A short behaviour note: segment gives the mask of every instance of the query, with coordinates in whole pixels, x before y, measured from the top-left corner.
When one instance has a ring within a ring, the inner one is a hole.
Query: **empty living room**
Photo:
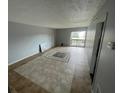
[[[8,0],[8,67],[8,93],[115,93],[115,0]]]

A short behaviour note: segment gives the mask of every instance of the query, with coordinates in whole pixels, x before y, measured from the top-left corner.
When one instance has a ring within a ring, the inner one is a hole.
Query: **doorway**
[[[70,46],[77,47],[85,47],[86,39],[86,31],[78,31],[74,32],[71,32],[70,42]]]
[[[92,55],[91,62],[92,60],[90,67],[90,73],[92,81],[93,82],[94,77],[97,66],[97,61],[99,58],[99,54],[101,50],[102,38],[103,40],[104,32],[104,28],[105,22],[99,22],[101,23],[97,23],[96,28],[95,38],[94,43]]]

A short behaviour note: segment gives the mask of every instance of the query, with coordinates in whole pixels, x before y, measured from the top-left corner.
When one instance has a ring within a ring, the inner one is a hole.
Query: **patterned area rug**
[[[57,51],[54,50],[52,51],[47,52],[43,55],[46,56],[48,58],[52,59],[63,62],[68,63],[70,58],[70,54],[67,52],[58,51],[56,50]]]
[[[30,80],[36,84],[47,90],[50,93],[70,93],[72,82],[74,71],[74,65],[72,64],[66,63],[56,60],[42,56],[40,57],[39,57],[19,67],[14,70],[15,71],[26,78]],[[62,58],[65,58],[66,54],[65,57],[63,54],[59,53],[59,56],[62,56]],[[54,55],[56,56],[57,55],[58,57],[58,54]]]
[[[65,53],[57,52],[52,56],[56,57],[63,58],[67,55]]]

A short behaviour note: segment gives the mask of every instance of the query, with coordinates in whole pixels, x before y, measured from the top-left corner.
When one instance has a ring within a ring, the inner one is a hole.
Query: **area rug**
[[[33,82],[46,90],[50,93],[70,93],[72,82],[74,72],[74,68],[75,68],[73,64],[72,64],[61,62],[57,60],[47,58],[43,56],[42,56],[40,57],[39,57],[19,67],[14,70],[16,72],[28,79],[32,81]]]
[[[60,51],[54,50],[52,51],[46,52],[44,55],[45,57],[59,61],[63,62],[68,63],[70,58],[70,54],[67,52]]]

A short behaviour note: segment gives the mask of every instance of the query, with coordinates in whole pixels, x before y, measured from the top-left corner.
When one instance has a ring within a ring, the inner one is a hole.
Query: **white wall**
[[[97,73],[96,71],[96,76],[94,84],[94,88],[93,89],[94,93],[95,93],[97,87],[100,87],[101,93],[115,93],[115,51],[107,47],[107,43],[113,41],[111,42],[115,42],[115,11],[114,9],[115,5],[114,1],[115,2],[114,0],[108,0],[104,6],[104,8],[103,8],[98,12],[97,16],[98,18],[106,12],[108,12],[108,18],[106,26],[105,33],[103,41],[102,48],[98,64]]]
[[[50,48],[54,46],[54,30],[52,29],[40,27],[34,26],[23,24],[11,22],[9,22],[8,25],[8,51],[9,49],[8,54],[8,58],[9,64],[11,64],[17,62],[17,61],[32,55],[38,53],[39,51],[39,44],[41,44],[41,46],[43,50],[43,51]]]
[[[95,39],[96,27],[96,23],[94,24],[90,24],[90,25],[87,30],[86,44],[86,48],[85,48],[87,52],[87,56],[89,64],[90,66],[92,59],[91,61],[93,49]]]
[[[70,28],[60,29],[56,29],[56,45],[61,45],[62,42],[65,46],[69,46],[70,44],[70,40],[71,32],[76,31],[87,31],[87,27],[80,27],[76,28]]]
[[[93,84],[93,93],[97,93],[97,90],[98,87],[101,92],[98,92],[99,93],[115,93],[115,50],[113,50],[107,47],[107,43],[113,41],[111,42],[115,42],[115,0],[106,0],[106,2],[104,6],[100,9],[94,18],[92,22],[92,24],[95,23],[101,22],[105,20],[105,16],[107,11],[108,13],[108,17],[106,25],[105,32],[103,40],[102,47],[99,60],[97,66],[97,70],[95,74],[95,78]],[[96,31],[91,32],[93,31],[89,29],[89,33],[92,33]],[[88,35],[90,39],[90,37],[92,36]]]

